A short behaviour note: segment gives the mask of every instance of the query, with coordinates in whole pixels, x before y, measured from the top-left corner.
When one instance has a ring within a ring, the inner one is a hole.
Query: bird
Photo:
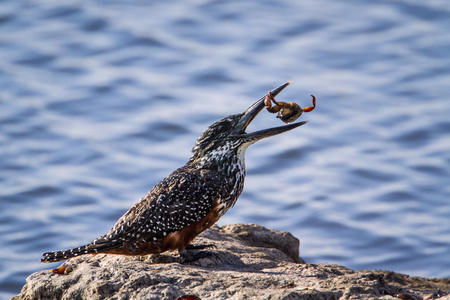
[[[41,262],[46,263],[55,262],[86,254],[146,255],[162,253],[168,251],[177,251],[182,259],[187,262],[192,261],[205,256],[197,249],[203,249],[212,245],[191,245],[194,238],[217,222],[235,203],[243,190],[246,173],[245,164],[245,152],[248,147],[259,140],[286,132],[305,124],[305,121],[248,133],[246,131],[247,127],[264,107],[265,96],[242,112],[228,116],[210,126],[197,140],[192,150],[192,155],[186,164],[172,173],[156,185],[139,201],[126,212],[106,234],[97,238],[87,245],[61,251],[47,252],[42,255]],[[287,82],[271,91],[272,97],[277,95],[291,82]]]

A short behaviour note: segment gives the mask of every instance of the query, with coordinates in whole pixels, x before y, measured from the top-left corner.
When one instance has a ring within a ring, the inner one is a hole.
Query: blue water
[[[330,0],[242,1],[174,1],[152,3],[148,1],[2,1],[0,5],[0,262],[0,298],[18,294],[28,274],[55,266],[39,263],[41,253],[81,245],[105,233],[125,211],[160,180],[187,161],[196,138],[212,123],[223,117],[243,110],[271,89],[289,80],[293,82],[277,99],[297,101],[302,107],[311,105],[310,93],[317,97],[317,110],[301,116],[310,123],[293,131],[255,144],[247,150],[247,176],[245,189],[236,205],[219,221],[219,225],[234,223],[254,223],[291,232],[301,240],[300,254],[307,262],[341,264],[354,269],[383,269],[426,277],[450,277],[450,7],[446,1],[334,1]],[[262,112],[251,126],[250,131],[283,124],[271,114]]]

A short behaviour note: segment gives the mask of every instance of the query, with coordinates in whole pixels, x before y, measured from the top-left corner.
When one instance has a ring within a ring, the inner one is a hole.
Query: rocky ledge
[[[409,276],[387,271],[354,271],[338,265],[326,264],[306,264],[299,256],[299,241],[289,233],[267,229],[261,226],[251,225],[232,225],[210,228],[194,241],[199,244],[213,244],[217,247],[211,249],[211,255],[188,264],[181,264],[180,259],[176,253],[135,257],[130,257],[111,255],[87,255],[68,260],[61,265],[72,271],[61,275],[48,270],[37,272],[29,276],[20,294],[11,299],[176,299],[185,295],[195,295],[192,299],[434,299],[450,299],[450,278],[440,279],[429,279]]]

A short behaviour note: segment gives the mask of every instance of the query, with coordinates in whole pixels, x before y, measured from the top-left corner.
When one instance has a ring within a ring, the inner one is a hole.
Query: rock
[[[183,295],[195,295],[201,299],[369,299],[401,299],[408,296],[412,299],[432,298],[446,294],[450,288],[450,279],[428,279],[408,276],[387,271],[354,271],[338,265],[324,264],[305,264],[299,256],[299,241],[289,233],[272,230],[254,224],[246,225],[214,226],[195,239],[196,244],[215,244],[216,248],[210,249],[212,255],[188,264],[181,264],[179,256],[175,253],[134,257],[98,254],[81,256],[64,262],[62,267],[72,267],[73,271],[65,275],[58,275],[49,270],[37,272],[29,276],[20,294],[12,299],[156,299],[176,299]]]

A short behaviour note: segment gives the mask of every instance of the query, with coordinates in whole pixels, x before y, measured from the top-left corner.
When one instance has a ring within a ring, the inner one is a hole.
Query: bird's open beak
[[[264,103],[266,96],[263,97],[248,108],[242,113],[242,117],[239,126],[235,129],[239,130],[238,135],[243,138],[250,140],[260,140],[260,139],[272,136],[291,130],[295,128],[303,125],[307,123],[307,121],[300,122],[282,126],[266,129],[250,133],[246,133],[245,131],[247,127],[258,114],[262,110],[264,109],[265,105]],[[290,84],[290,81],[270,91],[274,97],[279,94],[282,90]]]

